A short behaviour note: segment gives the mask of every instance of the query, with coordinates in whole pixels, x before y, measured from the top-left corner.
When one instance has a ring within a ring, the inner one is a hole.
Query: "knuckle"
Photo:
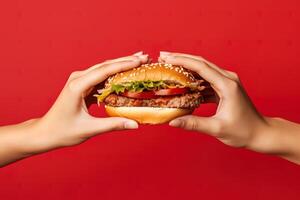
[[[126,128],[127,127],[123,124],[125,123],[120,123],[115,126],[115,130],[122,130]]]
[[[198,131],[198,123],[195,121],[194,120],[191,124],[191,129],[196,131],[197,129]]]
[[[77,92],[80,91],[79,86],[76,80],[72,80],[68,83],[68,87],[69,91],[73,92]]]
[[[79,77],[81,73],[81,71],[75,71],[70,74],[69,79],[73,79]]]
[[[119,130],[121,130],[126,129],[126,125],[122,122],[114,122],[116,123],[111,123],[107,124],[108,127],[110,131]]]
[[[188,122],[185,121],[184,123],[184,127],[189,130],[193,130],[194,131],[198,130],[198,124],[196,120],[188,120]]]
[[[239,90],[239,82],[235,80],[228,80],[227,85],[226,83],[227,87],[228,89],[229,87],[229,90],[234,92],[238,90]]]
[[[239,77],[237,73],[235,72],[229,72],[229,73],[233,80],[238,81],[239,81]]]
[[[229,78],[223,78],[223,79],[219,81],[219,88],[221,92],[222,97],[220,98],[224,98],[226,97],[231,98],[237,94],[238,94],[241,89],[240,86],[239,82],[231,79]]]

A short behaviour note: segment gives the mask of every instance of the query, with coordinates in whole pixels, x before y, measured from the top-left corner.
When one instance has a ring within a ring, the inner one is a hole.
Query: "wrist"
[[[264,117],[263,116],[261,121],[255,125],[254,131],[252,133],[252,137],[246,148],[257,152],[268,154],[274,154],[280,152],[278,151],[282,151],[280,146],[280,137],[274,130],[274,122],[272,121],[277,120],[274,118]]]
[[[49,135],[47,132],[43,132],[43,124],[42,126],[39,119],[32,119],[19,124],[0,127],[0,167],[4,166],[15,161],[31,156],[35,154],[40,153],[51,150],[51,149],[56,148],[51,143],[49,139]]]
[[[52,149],[59,148],[53,143],[51,138],[51,134],[48,133],[47,126],[45,126],[43,122],[43,118],[36,118],[38,119],[33,119],[29,121],[24,123],[24,130],[19,139],[21,145],[19,147],[19,151],[23,153],[26,156],[34,155],[40,153],[41,153],[52,150]]]
[[[299,125],[289,121],[279,118],[268,117],[264,117],[264,122],[262,125],[258,126],[256,131],[254,132],[254,136],[252,141],[247,147],[247,148],[261,153],[272,154],[287,158],[294,156],[296,152],[300,152],[298,141],[300,141],[299,133],[300,131]]]
[[[10,156],[15,158],[15,160],[23,158],[34,154],[34,151],[31,150],[31,146],[30,144],[31,140],[31,136],[33,132],[33,128],[35,123],[38,119],[32,119],[15,125],[11,125],[3,127],[1,127],[1,137],[0,142],[3,144],[0,144],[2,148],[2,152],[0,151],[3,155],[8,157]]]

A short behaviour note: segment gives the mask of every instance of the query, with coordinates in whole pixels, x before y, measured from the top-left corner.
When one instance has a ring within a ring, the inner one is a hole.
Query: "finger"
[[[228,77],[228,78],[232,78],[231,76],[231,72],[227,70],[223,69],[219,67],[213,63],[207,60],[200,56],[188,54],[183,53],[179,53],[171,52],[161,51],[160,54],[161,55],[163,56],[168,55],[180,56],[190,58],[192,58],[206,63],[211,67],[222,74]]]
[[[138,55],[143,55],[144,54],[143,51],[140,51],[135,53],[132,55],[140,56]]]
[[[121,57],[116,59],[108,60],[101,63],[96,64],[84,70],[78,71],[73,71],[68,80],[69,81],[75,79],[85,74],[90,71],[102,66],[106,64],[114,63],[122,61],[130,61],[138,59],[140,59],[142,64],[150,62],[148,61],[150,60],[148,55],[146,53],[144,56],[142,51],[141,51],[129,56]]]
[[[221,92],[227,80],[227,77],[223,75],[223,74],[212,68],[207,64],[205,62],[190,58],[179,56],[168,55],[166,56],[161,56],[161,59],[167,63],[173,64],[176,65],[181,65],[186,68],[198,73],[198,74],[212,85],[214,89],[218,89]]]
[[[149,55],[148,54],[144,54],[142,55],[135,55],[123,57],[110,60],[104,62],[103,64],[108,64],[122,61],[133,60],[137,58],[141,60],[142,63],[146,63],[148,61],[149,57]]]
[[[147,60],[149,56],[147,55],[149,54],[144,54],[143,51],[138,51],[140,52],[137,52],[129,56],[122,57],[118,58],[105,61],[104,63],[114,63],[120,61],[124,61],[132,59],[138,58],[142,59],[142,61],[146,62],[148,61],[144,59],[147,58]]]
[[[182,53],[172,52],[160,51],[160,56],[172,55],[175,56],[181,56],[195,59],[200,60],[202,60],[200,56],[188,54]]]
[[[72,91],[77,92],[81,94],[83,93],[90,88],[91,88],[99,83],[103,82],[106,79],[111,75],[115,74],[119,72],[128,70],[132,68],[137,67],[141,64],[141,60],[134,60],[132,61],[122,61],[114,63],[108,64],[106,64],[99,68],[96,68],[81,76],[69,82],[69,87]]]
[[[101,133],[118,130],[132,129],[136,129],[138,128],[138,124],[136,121],[125,118],[117,117],[100,118],[92,117],[92,120],[89,121],[88,124],[89,129],[88,132],[95,134]]]
[[[202,117],[191,115],[185,115],[187,116],[180,117],[175,119],[170,122],[169,121],[169,125],[175,127],[182,128],[186,130],[197,131],[206,133],[214,135],[214,134],[218,132],[217,127],[218,127],[217,123],[218,124],[217,120],[211,117]]]
[[[127,56],[123,57],[110,60],[105,61],[105,62],[97,64],[88,68],[89,69],[84,70],[84,73],[83,74],[88,72],[92,70],[102,66],[106,64],[110,64],[123,61],[130,61],[138,59],[140,60],[142,64],[147,63],[149,58],[150,57],[146,54],[144,55],[137,55]]]
[[[227,77],[233,80],[237,80],[238,78],[236,73],[225,69],[223,69],[219,67],[213,63],[207,60],[202,57],[198,56],[198,60],[202,61],[206,63],[211,67],[218,71]]]

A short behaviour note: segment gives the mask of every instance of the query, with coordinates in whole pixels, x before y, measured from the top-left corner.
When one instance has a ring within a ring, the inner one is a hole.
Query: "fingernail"
[[[143,51],[139,51],[139,52],[132,54],[138,56],[140,55],[143,55]]]
[[[177,119],[178,120],[171,120],[173,121],[169,122],[169,125],[175,127],[179,127],[181,124],[181,120]]]
[[[160,55],[160,58],[164,61],[166,61],[168,59],[169,60],[175,57],[172,55]]]
[[[168,57],[168,55],[160,55],[159,59],[160,57],[162,60],[166,60]]]
[[[141,61],[142,60],[138,57],[135,58],[129,61],[136,63],[140,63]]]
[[[172,53],[165,51],[160,51],[160,55],[170,55]]]
[[[124,128],[127,129],[137,129],[138,127],[138,126],[137,122],[133,121],[128,121],[124,123]]]

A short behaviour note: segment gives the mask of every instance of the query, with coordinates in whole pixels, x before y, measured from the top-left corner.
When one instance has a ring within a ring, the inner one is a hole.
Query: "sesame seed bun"
[[[123,117],[131,119],[136,121],[141,124],[161,124],[166,123],[178,117],[189,114],[193,112],[193,109],[188,109],[170,108],[148,107],[114,107],[106,105],[105,104],[105,108],[108,115],[114,117]]]
[[[115,75],[110,77],[105,84],[105,88],[109,87],[113,84],[121,84],[125,82],[140,81],[175,81],[180,84],[184,86],[188,85],[196,80],[192,73],[186,69],[182,67],[169,64],[159,63],[153,63],[149,64],[144,64],[138,67],[124,72],[118,73]],[[151,107],[138,107],[132,106],[128,107],[126,106],[116,107],[105,105],[106,112],[109,116],[122,117],[128,118],[136,121],[141,124],[160,124],[168,122],[175,118],[192,113],[194,109],[169,108]]]
[[[148,81],[146,80],[156,81],[165,80],[176,81],[184,86],[195,81],[196,80],[194,76],[193,76],[191,72],[181,66],[177,66],[169,64],[159,63],[153,63],[149,64],[144,64],[139,67],[123,72],[122,72],[110,77],[106,83],[106,87],[108,87],[112,84],[118,84],[126,82],[137,81]]]

